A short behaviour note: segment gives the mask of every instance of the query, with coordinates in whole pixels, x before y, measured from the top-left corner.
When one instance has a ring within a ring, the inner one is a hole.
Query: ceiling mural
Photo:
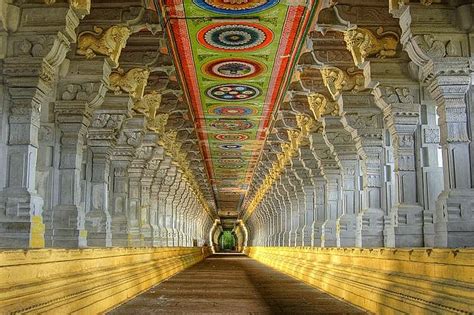
[[[173,54],[186,97],[192,109],[195,126],[198,133],[202,153],[206,162],[208,176],[213,187],[219,211],[236,211],[244,199],[271,123],[271,118],[285,94],[292,70],[297,61],[302,44],[316,10],[316,0],[306,0],[157,0],[172,47]]]

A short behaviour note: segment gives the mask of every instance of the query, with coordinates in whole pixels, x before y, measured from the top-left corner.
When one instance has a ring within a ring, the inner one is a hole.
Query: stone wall
[[[267,265],[299,279],[340,298],[377,314],[470,314],[474,312],[474,250],[470,249],[449,250],[439,249],[383,249],[379,248],[369,249],[343,248],[334,249],[299,247],[248,247],[245,252],[251,257]]]
[[[18,250],[4,251],[0,252],[0,277],[2,281],[0,289],[0,309],[2,313],[61,314],[93,314],[103,312],[150,288],[160,282],[204,259],[210,252],[208,247],[201,248],[141,248],[101,249],[97,248],[83,249],[62,249]]]

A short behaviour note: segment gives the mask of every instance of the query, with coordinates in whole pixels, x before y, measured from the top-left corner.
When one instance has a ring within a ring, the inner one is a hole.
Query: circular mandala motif
[[[220,130],[233,131],[237,131],[249,129],[253,127],[253,123],[248,120],[242,119],[218,119],[211,122],[210,126],[216,129]]]
[[[260,12],[269,8],[277,4],[279,0],[218,0],[194,0],[195,4],[204,9],[217,13],[236,15],[253,13]]]
[[[226,150],[238,150],[242,148],[242,145],[234,144],[222,144],[224,145],[219,145],[219,148]]]
[[[210,75],[222,78],[231,79],[249,78],[254,77],[258,75],[263,72],[264,67],[260,64],[256,62],[250,60],[236,59],[220,59],[207,63],[203,68],[204,72]]]
[[[209,108],[208,112],[211,114],[219,115],[220,116],[242,116],[253,115],[257,114],[257,110],[255,108],[247,106],[213,106]]]
[[[223,51],[250,51],[262,48],[268,45],[273,40],[273,33],[268,29],[260,25],[251,23],[242,23],[238,24],[228,23],[218,23],[206,27],[198,32],[198,41],[207,48],[220,50]]]
[[[243,141],[248,139],[250,137],[244,134],[219,134],[215,136],[216,139],[222,141]]]
[[[235,84],[224,84],[222,85],[216,86],[208,89],[206,93],[210,97],[217,100],[224,101],[234,101],[249,100],[258,97],[260,94],[260,90],[252,86],[247,85]]]

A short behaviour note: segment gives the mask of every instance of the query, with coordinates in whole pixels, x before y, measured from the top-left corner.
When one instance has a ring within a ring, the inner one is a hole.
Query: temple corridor
[[[149,314],[153,313],[336,314],[364,313],[390,315],[474,314],[474,0],[0,0],[0,314]]]
[[[112,315],[139,314],[191,314],[195,313],[214,314],[358,314],[367,313],[289,276],[268,267],[242,254],[216,254],[143,293],[108,313]]]

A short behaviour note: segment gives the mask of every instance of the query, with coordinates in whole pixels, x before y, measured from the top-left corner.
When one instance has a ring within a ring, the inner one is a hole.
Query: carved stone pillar
[[[342,214],[341,199],[341,181],[340,170],[336,168],[332,168],[325,166],[324,171],[324,178],[326,179],[325,214],[326,220],[322,226],[321,245],[323,247],[337,247],[337,218]]]
[[[66,79],[62,80],[59,89],[59,100],[55,104],[56,120],[61,133],[59,159],[59,176],[58,180],[59,194],[58,204],[53,209],[52,235],[54,235],[52,242],[53,246],[69,247],[86,246],[87,232],[84,226],[85,215],[84,200],[80,200],[85,193],[81,185],[81,174],[85,176],[82,166],[87,130],[91,123],[91,111],[102,104],[106,91],[106,83],[112,67],[106,60],[88,62],[88,70],[90,74],[85,80],[94,80],[85,82],[75,79],[73,74],[83,71],[81,61],[73,62],[69,67],[70,76]]]
[[[86,210],[85,223],[85,227],[87,231],[87,242],[88,246],[97,247],[112,246],[111,219],[108,207],[108,188],[109,184],[108,180],[109,176],[110,160],[111,148],[94,146],[91,148],[92,156],[92,164],[90,188],[87,192],[91,192],[89,209]]]
[[[444,187],[443,178],[443,174],[442,159],[440,145],[440,131],[437,124],[436,107],[434,103],[430,100],[425,100],[422,105],[421,116],[421,127],[419,136],[421,145],[420,162],[421,166],[419,171],[423,189],[424,221],[424,245],[427,247],[435,247],[435,231],[434,226],[436,211],[436,202]]]
[[[377,108],[371,107],[366,107],[355,100],[360,98],[356,96],[343,95],[345,101],[344,108],[345,113],[341,119],[345,129],[350,132],[355,143],[360,160],[362,182],[361,205],[361,211],[357,214],[356,229],[356,247],[382,247],[384,243],[383,235],[384,221],[383,222],[384,215],[382,199],[383,195],[382,183],[383,181],[383,160],[384,160],[382,143],[382,118]],[[361,99],[367,101],[366,96]]]
[[[385,121],[391,137],[394,150],[393,152],[394,156],[395,190],[397,193],[395,197],[394,204],[390,211],[390,223],[386,228],[386,245],[392,247],[423,246],[423,210],[419,203],[416,172],[415,133],[419,123],[420,105],[413,102],[413,98],[408,88],[377,87],[374,91],[376,101],[383,111]]]
[[[138,247],[143,246],[143,240],[141,232],[142,208],[142,192],[147,192],[142,190],[142,180],[146,163],[151,157],[153,153],[153,147],[150,146],[143,145],[137,148],[135,156],[128,169],[129,179],[129,205],[128,222],[129,242],[129,246]]]
[[[290,246],[298,246],[295,244],[301,244],[297,241],[301,239],[301,231],[299,235],[298,233],[302,227],[300,227],[300,215],[301,211],[297,192],[296,184],[291,170],[290,165],[288,165],[284,173],[285,184],[285,189],[287,193],[288,202],[291,210],[290,218],[290,226],[291,226],[289,235],[290,239]]]
[[[306,212],[310,210],[306,208],[306,203],[307,199],[305,187],[299,171],[300,168],[295,165],[300,163],[299,161],[299,157],[293,159],[291,168],[292,172],[292,179],[291,181],[295,191],[295,199],[298,211],[297,215],[297,219],[296,238],[295,246],[304,246],[304,242],[306,223]]]
[[[2,136],[7,132],[4,126],[8,118],[9,128],[8,145],[0,147],[4,153],[3,157],[6,161],[5,187],[0,193],[0,246],[21,248],[30,247],[44,247],[45,243],[44,237],[43,210],[44,201],[36,192],[36,169],[38,153],[38,132],[42,107],[54,97],[58,70],[70,48],[70,44],[76,40],[75,29],[83,15],[68,6],[63,5],[45,8],[43,3],[13,4],[4,2],[2,6],[2,26],[0,34],[0,54],[3,66],[4,83],[9,92],[2,98],[9,106],[10,112],[7,119],[7,105],[3,105],[1,116]],[[42,33],[37,36],[31,36],[33,31],[38,31],[39,27]]]
[[[275,182],[276,187],[276,191],[275,196],[277,204],[276,205],[280,210],[282,214],[281,219],[282,230],[280,236],[281,242],[280,240],[281,246],[289,246],[289,231],[291,227],[289,222],[290,214],[290,210],[288,206],[284,202],[284,197],[282,193],[283,189],[282,190],[281,179]]]
[[[303,209],[303,216],[302,220],[304,224],[302,232],[303,235],[302,240],[302,246],[312,246],[312,241],[313,225],[315,221],[315,190],[313,178],[313,173],[310,167],[309,168],[302,156],[304,156],[308,159],[313,158],[311,153],[308,148],[300,150],[301,157],[298,161],[302,165],[296,168],[296,173],[300,181],[302,192],[304,198]],[[318,171],[314,169],[315,173]]]
[[[9,133],[7,158],[7,182],[0,199],[0,232],[2,236],[0,243],[1,247],[44,247],[44,228],[42,216],[44,200],[37,194],[35,183],[38,141],[38,131],[40,123],[40,113],[41,103],[47,100],[42,91],[34,89],[26,89],[22,91],[11,87],[9,91],[12,99],[9,121],[10,128]]]
[[[38,139],[38,157],[36,171],[36,189],[39,195],[44,200],[43,209],[43,221],[45,225],[45,244],[46,248],[51,246],[51,240],[52,236],[46,233],[51,231],[52,215],[52,209],[54,205],[55,192],[53,183],[55,174],[57,171],[58,165],[58,161],[54,159],[55,146],[57,142],[58,133],[53,123],[42,122],[39,130]]]
[[[341,210],[342,203],[341,196],[341,182],[340,169],[334,158],[334,155],[328,147],[323,137],[320,133],[322,129],[321,125],[316,132],[309,137],[310,145],[314,155],[318,162],[321,173],[325,181],[324,198],[317,198],[317,200],[324,201],[324,218],[325,220],[321,227],[321,247],[335,247],[337,243],[336,240],[336,221],[342,211]]]
[[[127,170],[129,163],[128,161],[118,161],[112,159],[111,164],[112,189],[111,192],[111,222],[112,246],[117,247],[128,247],[128,232],[127,219],[128,205],[129,185],[128,174]]]
[[[356,236],[356,215],[360,209],[359,167],[359,157],[357,153],[355,145],[350,134],[345,131],[338,118],[333,118],[327,117],[323,119],[324,130],[323,135],[325,140],[335,157],[341,170],[342,210],[337,219],[337,247],[354,247]]]
[[[324,222],[326,222],[326,214],[325,210],[326,200],[326,185],[327,183],[325,178],[321,176],[315,179],[315,218],[314,222],[312,226],[312,240],[311,247],[318,247],[322,246],[322,242],[323,226]]]
[[[176,178],[176,166],[171,166],[168,170],[161,188],[166,192],[166,196],[163,214],[164,231],[166,234],[166,241],[165,246],[172,246],[173,226],[173,199],[175,192],[173,190]]]
[[[441,143],[443,154],[444,190],[440,195],[437,202],[437,216],[435,225],[436,233],[435,245],[452,247],[467,246],[474,246],[474,189],[472,189],[472,180],[470,175],[471,159],[469,147],[470,140],[467,131],[467,113],[466,94],[470,86],[470,80],[469,75],[442,75],[432,80],[428,88],[438,105],[439,124],[441,133]],[[446,60],[446,64],[437,65],[443,69],[455,69],[457,65],[450,65]],[[467,64],[457,68],[466,70]],[[431,72],[440,71],[437,69]]]
[[[61,134],[61,139],[59,171],[58,185],[59,189],[58,196],[58,203],[53,210],[52,229],[51,234],[53,237],[51,241],[53,247],[81,247],[87,245],[87,233],[85,229],[85,213],[84,204],[81,200],[81,196],[82,188],[80,182],[82,166],[84,138],[87,131],[87,127],[90,123],[90,117],[84,115],[83,106],[77,106],[74,115],[70,105],[67,111],[64,107],[64,112],[59,108],[60,104],[56,104],[57,120]]]
[[[116,133],[120,128],[127,112],[127,108],[120,110],[108,108],[110,106],[103,106],[100,110],[96,110],[93,117],[91,125],[88,131],[88,146],[92,155],[91,175],[90,204],[86,209],[86,229],[88,233],[87,239],[88,245],[97,247],[104,246],[112,246],[111,218],[109,206],[109,187],[110,163],[112,151],[115,144]]]
[[[429,8],[430,15],[419,5],[410,5],[400,4],[393,7],[391,13],[400,20],[400,26],[402,30],[401,42],[411,59],[419,68],[418,74],[422,81],[427,84],[427,88],[438,107],[440,133],[443,156],[444,190],[438,198],[435,225],[436,238],[435,245],[453,247],[474,245],[474,216],[472,210],[474,206],[474,192],[472,188],[471,169],[469,145],[470,141],[467,130],[467,111],[466,96],[471,84],[469,53],[465,48],[469,41],[465,30],[458,29],[466,24],[460,23],[456,25],[452,23],[451,16],[455,13],[455,9],[447,4],[441,4]],[[435,23],[430,19],[431,15],[436,16]],[[464,14],[458,16],[469,16],[467,9]]]
[[[142,142],[144,125],[145,121],[143,116],[138,116],[127,120],[124,124],[118,138],[117,143],[113,150],[111,158],[111,181],[113,185],[110,198],[112,222],[111,224],[112,236],[112,246],[124,247],[129,246],[129,235],[130,229],[129,225],[130,211],[130,199],[131,194],[129,185],[131,182],[128,177],[129,175],[128,169],[130,166],[135,154],[136,148],[140,146]]]

